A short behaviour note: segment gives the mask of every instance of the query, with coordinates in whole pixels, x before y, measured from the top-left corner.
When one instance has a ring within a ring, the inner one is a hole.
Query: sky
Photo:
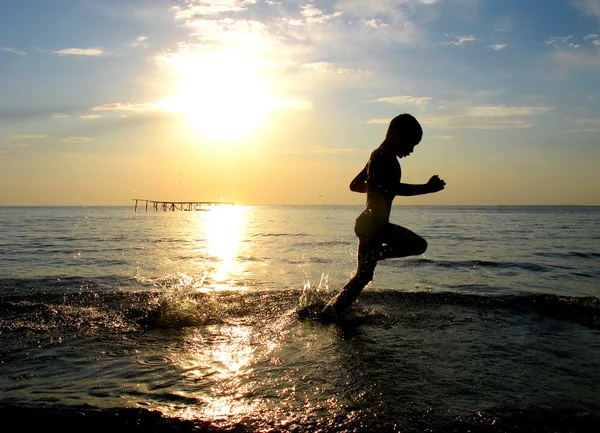
[[[412,113],[423,125],[424,137],[411,156],[401,160],[403,183],[425,183],[435,173],[448,183],[444,192],[396,199],[395,205],[600,205],[600,0],[171,0],[3,0],[0,29],[0,206],[57,206],[133,205],[133,198],[176,201],[232,201],[238,204],[364,204],[365,195],[351,192],[347,186],[383,139],[389,120],[400,113]]]

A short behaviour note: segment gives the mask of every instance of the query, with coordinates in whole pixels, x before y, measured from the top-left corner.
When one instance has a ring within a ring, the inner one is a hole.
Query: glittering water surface
[[[49,421],[59,418],[80,429],[90,420],[107,429],[118,415],[141,427],[153,410],[179,427],[265,431],[543,431],[588,431],[600,417],[600,329],[599,208],[437,208],[394,208],[393,220],[423,235],[430,244],[425,256],[382,262],[373,282],[347,317],[333,324],[297,315],[300,307],[325,301],[345,283],[355,266],[356,241],[351,231],[360,207],[224,207],[202,212],[134,212],[129,208],[0,208],[0,362],[0,412],[26,426],[34,413]]]

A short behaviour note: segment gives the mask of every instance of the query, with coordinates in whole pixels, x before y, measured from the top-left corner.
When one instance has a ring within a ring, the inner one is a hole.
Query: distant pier
[[[235,202],[211,201],[161,201],[142,199],[132,199],[135,203],[135,210],[137,213],[138,203],[141,207],[145,202],[145,211],[148,211],[149,205],[150,205],[151,210],[158,211],[193,211],[206,210],[205,207],[218,206],[226,205],[227,206],[233,206]]]

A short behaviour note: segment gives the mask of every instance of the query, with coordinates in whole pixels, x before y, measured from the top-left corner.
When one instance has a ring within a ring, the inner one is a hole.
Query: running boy
[[[381,145],[372,152],[369,160],[361,172],[352,181],[349,188],[353,191],[367,194],[365,210],[356,219],[355,230],[358,240],[357,270],[355,274],[336,297],[327,304],[324,310],[325,315],[337,315],[347,309],[358,297],[362,289],[372,280],[377,261],[389,258],[396,258],[424,254],[428,243],[420,236],[405,228],[389,222],[392,203],[395,196],[413,196],[437,192],[444,189],[446,183],[436,175],[432,176],[426,184],[406,184],[400,182],[401,171],[398,159],[410,155],[422,137],[422,128],[416,119],[409,114],[402,114],[391,120],[385,139]]]

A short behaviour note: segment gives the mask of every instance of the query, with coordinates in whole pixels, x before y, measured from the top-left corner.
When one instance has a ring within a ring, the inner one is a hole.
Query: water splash
[[[178,328],[202,325],[223,323],[221,308],[212,293],[200,292],[211,269],[198,276],[191,276],[182,273],[169,277],[162,285],[161,293],[157,295],[153,301],[156,306],[155,326],[163,328]]]
[[[320,312],[333,295],[328,283],[328,275],[322,273],[319,285],[316,287],[311,284],[309,280],[306,280],[299,301],[298,311],[302,314],[312,315]]]

